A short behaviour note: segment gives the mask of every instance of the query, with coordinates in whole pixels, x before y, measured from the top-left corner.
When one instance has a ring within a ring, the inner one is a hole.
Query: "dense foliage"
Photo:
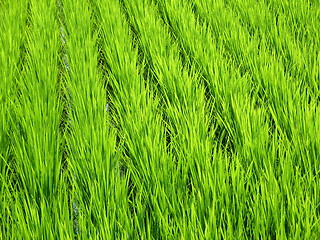
[[[320,25],[320,2],[316,0],[85,0],[0,0],[0,13],[0,239],[278,239],[320,239],[320,234]]]

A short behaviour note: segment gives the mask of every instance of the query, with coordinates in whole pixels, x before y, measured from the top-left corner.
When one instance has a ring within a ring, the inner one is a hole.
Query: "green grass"
[[[319,39],[320,6],[318,1],[242,0],[140,0],[101,0],[79,1],[73,0],[17,1],[1,0],[0,5],[1,28],[0,41],[0,177],[0,239],[288,239],[318,239],[320,235],[320,108],[320,68]]]

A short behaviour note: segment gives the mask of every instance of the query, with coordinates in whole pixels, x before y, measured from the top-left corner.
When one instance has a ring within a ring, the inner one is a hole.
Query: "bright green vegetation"
[[[83,0],[26,0],[18,1],[0,0],[0,7],[0,191],[0,239],[263,239],[320,239],[320,30],[320,2],[311,0],[282,1],[278,0]]]

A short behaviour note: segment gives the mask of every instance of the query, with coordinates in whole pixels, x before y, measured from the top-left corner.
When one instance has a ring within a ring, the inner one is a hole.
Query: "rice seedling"
[[[144,67],[144,62],[139,62],[138,50],[134,47],[128,25],[121,10],[121,5],[116,1],[101,1],[97,3],[96,9],[101,28],[102,48],[105,56],[105,60],[109,67],[110,84],[112,89],[111,96],[117,125],[125,143],[125,159],[122,164],[123,169],[129,176],[130,192],[129,196],[131,203],[130,209],[136,216],[129,225],[128,234],[134,238],[149,238],[149,235],[157,233],[158,227],[169,227],[167,226],[157,226],[162,222],[155,222],[154,218],[167,218],[166,213],[161,211],[162,205],[168,206],[164,193],[172,190],[172,182],[174,177],[173,164],[170,154],[166,150],[166,143],[164,126],[161,122],[161,116],[158,111],[159,101],[150,87],[150,82],[143,78],[141,73]],[[125,219],[118,219],[119,223]],[[109,19],[108,15],[115,16]],[[149,195],[150,191],[154,194]]]
[[[10,194],[13,174],[13,163],[12,159],[13,151],[11,138],[12,130],[11,114],[14,107],[15,98],[17,94],[16,87],[16,81],[20,74],[18,70],[20,65],[22,52],[20,50],[23,43],[24,33],[24,23],[26,19],[26,4],[22,3],[14,3],[11,9],[8,1],[1,2],[1,7],[4,11],[0,11],[1,22],[0,24],[2,32],[0,39],[1,50],[0,51],[0,63],[1,71],[0,76],[1,80],[0,93],[0,156],[0,202],[0,236],[4,235],[7,231],[10,235],[11,230],[9,225],[12,218],[11,211],[12,195]],[[14,26],[10,23],[15,21]]]
[[[26,34],[26,61],[21,68],[21,72],[16,77],[16,85],[14,78],[10,79],[12,86],[16,86],[18,95],[10,100],[15,103],[11,106],[10,119],[12,130],[10,134],[12,153],[12,180],[10,188],[11,200],[5,203],[10,211],[10,218],[5,235],[14,239],[30,239],[43,237],[50,238],[57,236],[64,237],[68,232],[62,233],[58,223],[60,219],[68,218],[68,211],[67,200],[63,194],[65,188],[61,174],[61,161],[59,127],[60,122],[61,106],[59,100],[56,80],[58,71],[57,65],[58,39],[58,29],[54,19],[55,9],[55,1],[50,1],[39,4],[33,1],[29,4],[31,25]],[[26,3],[15,6],[17,14],[21,14],[20,33],[16,32],[18,37],[23,31],[26,18]],[[12,67],[17,70],[14,61]],[[47,15],[41,14],[47,10]],[[48,225],[42,223],[47,221]]]
[[[87,2],[65,1],[63,5],[65,14],[65,26],[68,33],[66,37],[66,44],[68,52],[67,58],[70,70],[67,76],[66,86],[70,91],[70,96],[68,100],[70,103],[69,115],[70,121],[68,126],[70,133],[66,135],[67,150],[67,157],[68,167],[72,184],[73,211],[76,215],[74,218],[74,233],[75,237],[87,238],[91,235],[98,235],[105,239],[109,239],[117,226],[115,221],[113,221],[116,207],[122,207],[117,205],[117,198],[120,204],[122,201],[124,190],[122,180],[115,170],[117,161],[116,146],[116,132],[111,125],[110,118],[105,110],[106,102],[106,96],[102,76],[97,67],[98,53],[96,46],[97,33],[93,31],[91,20],[92,12]],[[101,212],[106,213],[101,216]]]
[[[320,8],[318,1],[242,0],[166,0],[98,0],[78,1],[74,0],[14,1],[2,0],[0,4],[1,11],[0,58],[0,239],[318,239],[320,235],[320,152],[319,73],[320,65],[318,21]]]

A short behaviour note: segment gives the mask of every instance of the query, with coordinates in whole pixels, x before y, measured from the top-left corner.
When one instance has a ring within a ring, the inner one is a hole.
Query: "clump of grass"
[[[11,194],[14,178],[13,141],[11,141],[13,127],[11,119],[13,119],[12,113],[17,95],[16,82],[19,77],[20,73],[18,70],[22,54],[21,47],[23,44],[25,34],[24,27],[24,23],[27,15],[25,3],[14,3],[10,4],[9,1],[2,1],[0,7],[4,10],[0,12],[1,21],[0,25],[2,30],[0,37],[1,50],[0,51],[0,61],[1,71],[0,76],[1,80],[0,93],[0,158],[0,200],[2,204],[0,206],[0,236],[4,236],[6,234],[10,235],[12,230],[10,224],[12,221],[12,215],[11,208],[15,194]],[[15,25],[11,23],[15,21]]]
[[[61,173],[61,155],[60,151],[61,137],[59,133],[59,129],[61,110],[57,87],[57,60],[59,45],[59,38],[57,24],[55,17],[55,2],[51,1],[40,3],[31,0],[30,7],[30,18],[32,25],[26,33],[27,56],[21,71],[15,76],[16,82],[14,78],[8,79],[12,86],[17,86],[17,93],[7,102],[15,102],[11,109],[9,122],[12,127],[10,135],[11,141],[14,178],[11,191],[12,199],[5,203],[10,211],[10,225],[4,235],[14,239],[28,239],[46,237],[51,238],[58,236],[65,238],[67,232],[62,233],[58,222],[68,220],[68,212],[65,183]],[[16,19],[23,21],[18,23],[17,36],[21,36],[26,19],[26,3],[16,4],[15,9],[22,15]],[[19,44],[20,38],[12,43]],[[17,70],[14,62],[12,68]],[[44,16],[43,12],[48,12]]]

